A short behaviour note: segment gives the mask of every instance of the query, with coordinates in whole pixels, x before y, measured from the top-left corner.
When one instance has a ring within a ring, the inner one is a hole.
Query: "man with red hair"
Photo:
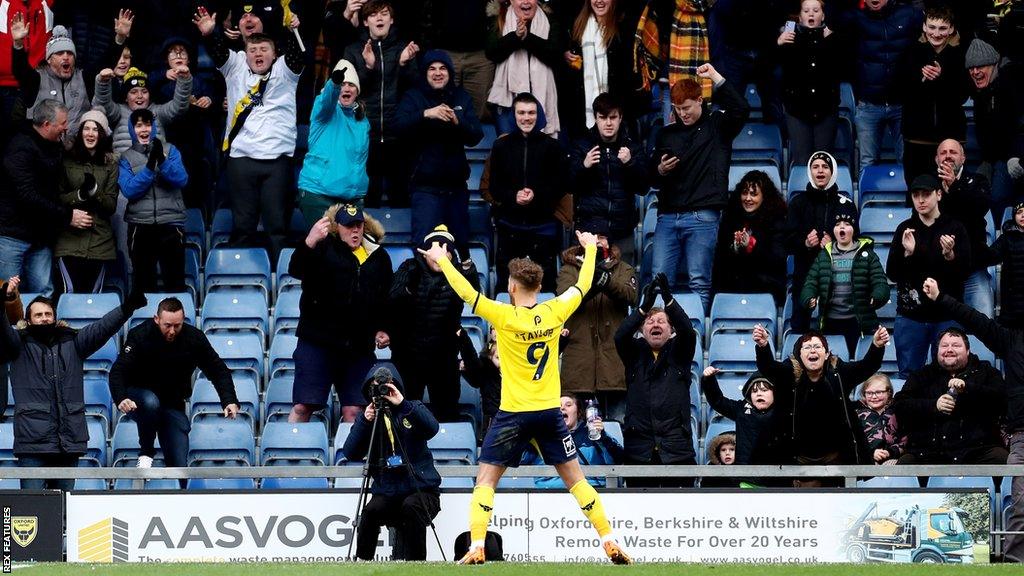
[[[656,137],[654,178],[658,189],[658,214],[653,257],[653,274],[664,273],[671,283],[675,281],[679,260],[685,257],[689,289],[700,296],[705,310],[709,309],[711,294],[711,271],[721,210],[726,206],[728,194],[728,177],[732,143],[749,116],[750,108],[743,96],[711,64],[705,64],[696,69],[698,78],[712,80],[719,109],[712,111],[704,100],[700,83],[694,78],[685,78],[672,85],[671,96],[674,122],[660,131]]]

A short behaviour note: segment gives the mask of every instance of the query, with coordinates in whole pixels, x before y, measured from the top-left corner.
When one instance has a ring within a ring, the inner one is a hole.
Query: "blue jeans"
[[[860,162],[861,173],[868,166],[878,163],[886,129],[894,138],[897,158],[897,162],[903,164],[903,142],[901,130],[902,106],[898,105],[877,105],[862,101],[857,104],[855,120],[859,142]]]
[[[59,454],[40,454],[18,455],[18,466],[24,468],[67,467],[77,467],[81,455],[73,454],[57,453]],[[21,479],[21,490],[28,490],[59,489],[66,491],[72,490],[76,479],[48,479],[38,478],[36,479]]]
[[[431,230],[443,223],[453,235],[461,256],[468,256],[469,222],[469,194],[467,190],[448,190],[414,187],[411,193],[412,225],[412,242],[418,245]]]
[[[710,309],[712,267],[720,218],[720,212],[716,210],[700,210],[689,212],[662,214],[658,215],[654,241],[654,249],[652,267],[653,274],[665,273],[674,288],[680,259],[685,257],[688,279],[688,288],[700,296],[706,313]]]
[[[906,379],[910,373],[923,367],[933,355],[934,347],[941,332],[950,327],[959,327],[955,321],[946,321],[934,323],[921,322],[898,315],[895,320],[894,331],[894,343],[896,351],[899,374],[899,378]]]
[[[21,278],[20,291],[24,293],[40,293],[48,295],[53,293],[52,272],[52,249],[46,246],[35,245],[12,237],[0,236],[0,278],[5,280],[18,274]]]
[[[994,318],[994,297],[992,288],[991,277],[986,269],[981,269],[970,274],[965,282],[964,289],[964,303],[970,306],[990,318]]]
[[[137,422],[139,435],[140,455],[152,457],[156,456],[155,441],[158,434],[167,467],[186,467],[189,444],[188,436],[190,429],[189,419],[183,410],[162,407],[156,394],[146,389],[131,387],[127,389],[127,397],[134,401],[138,407],[129,416]]]

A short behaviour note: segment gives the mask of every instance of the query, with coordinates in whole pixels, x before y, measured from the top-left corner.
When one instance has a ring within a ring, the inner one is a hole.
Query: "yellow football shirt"
[[[441,259],[441,268],[456,293],[495,328],[499,355],[501,359],[502,388],[500,409],[507,412],[528,412],[560,407],[559,339],[564,323],[580,304],[583,297],[591,287],[596,259],[596,246],[588,246],[585,250],[585,258],[576,284],[557,298],[529,307],[517,306],[494,301],[477,292],[448,259]]]

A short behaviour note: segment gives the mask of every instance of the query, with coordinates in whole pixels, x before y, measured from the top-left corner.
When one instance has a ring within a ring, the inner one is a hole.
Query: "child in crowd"
[[[1016,202],[1013,211],[1012,218],[1003,223],[1002,233],[991,246],[993,258],[989,265],[1002,263],[1001,303],[999,321],[1004,327],[1012,328],[1024,325],[1024,293],[1020,289],[1024,284],[1024,200]]]
[[[735,464],[736,449],[736,432],[724,432],[716,436],[710,440],[708,448],[709,465],[731,465]],[[728,477],[706,477],[701,480],[701,487],[739,487],[739,483],[736,479]]]
[[[877,464],[895,465],[902,452],[907,438],[898,433],[896,417],[892,407],[894,388],[887,374],[877,373],[863,383],[860,390],[860,402],[855,411],[862,425],[873,460]]]
[[[742,387],[743,400],[728,399],[723,395],[716,376],[721,371],[714,367],[709,367],[704,370],[701,386],[710,406],[719,414],[736,422],[736,435],[733,463],[740,465],[755,464],[779,464],[783,462],[784,453],[780,438],[773,426],[774,384],[758,372],[753,373]],[[701,486],[709,485],[705,479]]]
[[[855,350],[861,335],[872,334],[879,324],[875,311],[889,301],[890,292],[884,269],[872,246],[872,239],[859,236],[857,217],[851,205],[846,209],[840,208],[834,215],[833,241],[825,243],[824,248],[817,256],[809,271],[801,292],[801,301],[808,310],[819,309],[820,330],[826,334],[840,334],[844,336],[849,350]]]

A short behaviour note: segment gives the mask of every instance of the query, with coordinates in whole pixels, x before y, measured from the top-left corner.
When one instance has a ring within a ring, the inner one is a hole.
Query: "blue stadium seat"
[[[866,167],[860,177],[859,186],[859,207],[862,211],[865,206],[871,204],[892,204],[903,206],[906,199],[906,184],[902,165],[896,164],[878,164]]]
[[[201,478],[190,478],[187,483],[186,490],[254,490],[257,486],[254,478],[217,478],[213,479]]]
[[[485,202],[479,201],[470,201],[469,206],[470,245],[481,245],[489,256],[494,254],[493,244],[494,246],[493,236],[494,230],[490,215],[490,205]]]
[[[497,136],[494,125],[490,124],[482,124],[483,134],[483,138],[476,145],[465,147],[465,152],[468,160],[473,161],[486,161],[490,153]]]
[[[189,435],[189,449],[187,458],[189,466],[252,466],[256,461],[255,442],[252,429],[247,423],[236,420],[222,419],[216,422],[201,421],[194,424]]]
[[[893,234],[900,223],[910,217],[912,209],[900,206],[879,206],[867,205],[860,215],[860,223],[861,235],[871,237],[878,244],[889,245],[893,243]]]
[[[101,422],[105,430],[111,430],[112,404],[112,399],[106,375],[87,374],[83,379],[84,389],[85,411],[86,418],[94,418]]]
[[[889,377],[893,387],[894,394],[900,392],[905,383],[905,380],[894,377]]]
[[[973,335],[968,335],[970,346],[970,352],[978,356],[980,360],[987,361],[994,366],[996,366],[996,356],[983,342]]]
[[[20,490],[20,479],[4,478],[0,480],[0,490]],[[442,486],[444,486],[444,482],[442,478]]]
[[[279,255],[275,273],[275,291],[279,295],[284,292],[301,289],[301,281],[288,273],[290,261],[294,253],[294,248],[283,248]]]
[[[89,419],[87,422],[87,429],[89,436],[86,453],[79,460],[79,467],[105,467],[109,465],[109,455],[107,445],[107,430],[105,424],[95,419]]]
[[[382,244],[418,244],[418,242],[414,242],[412,238],[412,224],[411,209],[407,208],[385,208],[381,209],[366,209],[365,212],[369,214],[379,221],[383,226],[385,233]]]
[[[181,490],[182,487],[178,479],[163,478],[165,479],[149,479],[145,480],[142,489],[145,490]],[[113,491],[134,490],[134,479],[122,478],[114,480]]]
[[[280,334],[276,336],[271,344],[269,352],[269,361],[270,377],[274,377],[286,372],[294,372],[295,368],[295,364],[293,356],[297,343],[298,337],[286,334]]]
[[[486,249],[481,247],[475,247],[471,246],[469,249],[470,257],[474,264],[477,270],[477,274],[481,292],[485,294],[491,294],[491,286],[490,259],[488,258]]]
[[[756,370],[755,347],[751,334],[735,333],[719,333],[712,336],[709,351],[709,365],[713,366],[728,372],[751,372]]]
[[[840,103],[839,110],[840,116],[849,119],[851,122],[855,120],[856,106],[856,98],[855,100],[853,89],[851,84],[847,82],[840,83]]]
[[[213,347],[231,370],[251,374],[257,382],[262,382],[264,375],[264,349],[262,339],[253,334],[240,333],[236,334],[211,334],[207,336]]]
[[[460,378],[460,394],[458,406],[458,411],[460,416],[473,424],[475,430],[480,430],[483,424],[482,403],[480,393],[478,389],[471,386],[464,378]]]
[[[645,248],[654,241],[654,237],[657,224],[657,210],[648,210],[645,214],[643,218],[641,230],[642,237],[641,242],[638,246],[641,246]]]
[[[605,435],[614,440],[617,441],[620,446],[624,446],[624,437],[621,423],[613,420],[604,420],[604,431]]]
[[[293,395],[294,373],[287,372],[270,379],[264,394],[264,411],[263,420],[264,426],[271,422],[286,421],[293,405]],[[334,405],[333,394],[328,394],[326,407],[313,413],[310,420],[319,422],[329,429]]]
[[[201,301],[202,291],[201,289],[202,285],[199,255],[192,251],[185,252],[185,278],[186,290],[191,296],[194,303],[198,303]]]
[[[398,269],[405,261],[414,257],[415,253],[412,247],[401,245],[386,245],[385,249],[391,259],[393,272],[397,271]]]
[[[207,258],[205,270],[205,293],[208,294],[216,290],[223,290],[227,288],[251,287],[262,292],[265,300],[269,302],[271,286],[271,270],[269,258],[265,250],[258,248],[214,248]]]
[[[780,170],[776,165],[764,163],[766,164],[732,164],[729,169],[729,190],[735,190],[744,176],[749,172],[753,170],[760,170],[765,172],[776,186],[780,192],[783,190],[782,181]]]
[[[476,446],[476,436],[472,424],[468,422],[451,422],[442,423],[440,429],[436,435],[428,441],[428,447],[432,453],[434,462],[439,465],[462,464],[475,465],[477,461]]]
[[[119,295],[111,293],[85,294],[71,293],[60,296],[56,312],[58,318],[65,321],[73,328],[81,328],[99,319],[112,310],[120,306],[121,302]]]
[[[210,235],[210,249],[216,249],[219,245],[228,243],[233,229],[233,218],[230,209],[222,208],[215,211],[211,226]]]
[[[762,102],[759,94],[754,84],[748,84],[744,92],[744,95],[751,109],[751,118],[762,118]]]
[[[8,420],[0,423],[0,467],[13,467],[17,466],[17,460],[14,455],[13,450],[14,436],[13,421]]]
[[[826,335],[831,353],[844,361],[849,361],[851,357],[845,338],[841,335]],[[795,343],[799,338],[801,334],[791,333],[784,338],[784,344],[779,351],[782,358],[789,356]]]
[[[467,182],[467,188],[470,190],[480,190],[482,176],[485,170],[486,163],[486,159],[482,160],[476,160],[469,162],[470,173]]]
[[[265,466],[282,465],[326,465],[330,460],[330,452],[326,429],[317,422],[296,423],[280,422],[271,422],[263,429],[260,446],[261,450],[260,463]]]
[[[83,369],[86,373],[95,372],[105,374],[109,373],[118,355],[119,349],[116,335],[109,340],[99,349],[86,359],[83,364]]]
[[[895,346],[891,340],[885,348],[882,365],[879,371],[886,374],[891,375],[898,373]],[[862,337],[858,343],[857,349],[854,356],[854,360],[859,360],[863,359],[868,349],[872,344],[873,335],[867,335]]]
[[[83,478],[75,479],[74,488],[75,491],[103,491],[108,490],[109,487],[107,481],[108,480],[96,478],[87,479]]]
[[[147,305],[134,311],[128,325],[128,329],[133,328],[143,322],[152,320],[156,313],[159,303],[166,298],[174,297],[181,301],[186,323],[195,325],[197,316],[193,295],[188,292],[180,293],[146,293]]]
[[[756,324],[760,324],[771,333],[775,333],[775,326],[777,313],[773,297],[769,294],[739,294],[717,293],[712,303],[710,318],[710,331],[713,337],[717,332],[728,331],[737,331],[749,333]]]
[[[14,406],[13,391],[12,387],[8,384],[6,393],[7,401],[6,407],[4,410],[0,419],[0,421],[12,421],[9,419],[13,418],[14,412]]]
[[[333,440],[333,446],[335,454],[334,459],[334,465],[344,465],[349,463],[342,451],[345,442],[352,429],[352,423],[348,422],[341,422],[339,424]]]
[[[919,489],[919,483],[916,477],[896,477],[880,476],[864,480],[858,480],[857,485],[858,488],[902,488]]]
[[[269,490],[277,489],[282,490],[305,490],[310,489],[321,490],[325,490],[329,488],[329,483],[327,478],[314,478],[304,477],[302,478],[266,478],[261,481],[260,489]]]
[[[139,454],[139,439],[137,423],[129,417],[120,420],[114,429],[111,444],[112,467],[135,467]],[[157,438],[154,445],[157,452],[154,458],[154,466],[163,466],[164,457]]]
[[[496,488],[503,490],[529,490],[539,488],[536,484],[536,477],[530,476],[518,476],[514,470],[504,475],[500,478]]]
[[[267,303],[263,294],[253,291],[225,289],[208,294],[202,309],[201,329],[208,334],[225,332],[230,333],[241,332],[254,334],[265,340],[269,325]]]
[[[298,325],[300,314],[300,310],[299,305],[301,297],[301,289],[280,292],[275,302],[274,311],[271,324],[271,338],[275,338],[278,334],[294,334]]]
[[[470,489],[474,488],[475,482],[474,478],[468,477],[459,477],[447,476],[442,478],[440,487],[443,489]]]
[[[787,202],[791,201],[793,197],[796,193],[804,192],[808,183],[808,178],[806,166],[792,165],[790,169],[786,196]],[[837,178],[836,183],[840,192],[844,192],[852,201],[854,192],[851,169],[847,166],[840,164],[837,170]]]
[[[196,378],[190,401],[189,417],[191,422],[206,420],[216,421],[224,417],[222,404],[214,386],[211,381],[204,377]],[[243,374],[234,374],[233,381],[235,394],[239,401],[239,411],[238,418],[249,423],[254,429],[260,417],[260,400],[257,384],[250,376]]]
[[[781,135],[778,126],[772,124],[748,123],[743,128],[732,143],[731,163],[744,162],[770,162],[779,168],[783,163],[783,156],[782,152],[783,144]]]
[[[197,208],[186,208],[186,218],[184,226],[185,238],[186,247],[193,247],[199,254],[203,254],[206,250],[206,226],[201,210]]]

